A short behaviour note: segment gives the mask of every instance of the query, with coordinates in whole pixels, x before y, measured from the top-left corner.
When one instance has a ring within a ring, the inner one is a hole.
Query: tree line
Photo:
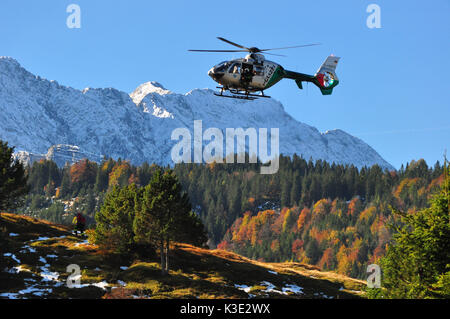
[[[232,224],[247,211],[255,214],[266,209],[280,209],[284,207],[309,207],[321,199],[350,201],[357,196],[364,205],[375,201],[391,203],[396,196],[392,190],[397,189],[400,208],[425,207],[427,198],[425,192],[421,189],[443,174],[443,166],[437,162],[431,169],[424,160],[413,161],[397,171],[384,171],[376,165],[359,169],[351,165],[330,164],[321,160],[314,162],[295,155],[291,157],[281,156],[279,173],[271,175],[260,175],[258,164],[178,164],[173,168],[183,188],[187,192],[194,210],[201,218],[208,232],[210,246],[214,246],[221,242],[225,234]],[[131,165],[128,161],[108,159],[99,164],[86,160],[60,168],[52,161],[43,160],[35,163],[26,170],[30,192],[26,199],[25,207],[20,212],[46,218],[56,222],[65,223],[70,222],[72,214],[79,211],[88,216],[88,220],[93,224],[95,212],[99,210],[107,192],[112,190],[114,186],[123,187],[133,183],[140,187],[145,187],[150,181],[153,175],[160,167],[154,164],[143,163],[139,166]]]

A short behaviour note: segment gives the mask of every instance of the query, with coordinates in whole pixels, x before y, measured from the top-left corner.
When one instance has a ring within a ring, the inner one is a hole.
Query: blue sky
[[[207,54],[187,52],[187,49],[232,49],[215,38],[221,36],[248,46],[275,47],[320,42],[321,46],[297,49],[281,52],[289,57],[269,57],[290,70],[313,74],[330,52],[342,58],[337,70],[341,82],[331,96],[322,96],[317,88],[310,85],[300,92],[293,81],[285,80],[266,92],[282,102],[287,112],[300,121],[316,127],[321,131],[339,128],[364,140],[397,168],[414,159],[424,158],[430,166],[443,158],[444,150],[450,148],[450,62],[450,0],[421,1],[409,0],[333,1],[329,0],[315,1],[170,1],[42,0],[38,1],[2,0],[0,4],[0,55],[13,56],[24,67],[33,73],[79,89],[87,87],[113,87],[130,93],[142,82],[157,81],[174,92],[185,93],[194,88],[215,88],[215,83],[205,74],[210,67],[223,60],[242,57],[238,54]],[[73,3],[81,7],[81,29],[70,29],[66,27],[67,6]],[[366,24],[368,4],[378,4],[381,9],[381,29],[369,29]]]

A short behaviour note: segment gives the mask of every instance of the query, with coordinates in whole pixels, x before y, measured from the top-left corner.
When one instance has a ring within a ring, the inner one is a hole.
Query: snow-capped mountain
[[[178,142],[171,140],[172,131],[177,128],[187,128],[193,133],[194,120],[202,120],[203,130],[213,127],[225,131],[226,128],[279,128],[280,154],[291,155],[296,153],[306,159],[320,159],[335,163],[353,164],[358,167],[369,166],[377,164],[384,168],[393,169],[375,150],[361,140],[348,134],[341,130],[333,130],[322,133],[315,128],[296,120],[286,113],[281,103],[273,99],[263,99],[248,101],[221,98],[214,95],[212,90],[204,89],[196,89],[184,94],[175,94],[156,82],[148,82],[140,85],[131,95],[112,88],[100,89],[87,88],[82,91],[61,85],[34,75],[22,68],[18,62],[9,57],[0,57],[0,139],[5,140],[18,151],[24,151],[36,154],[45,154],[51,146],[60,144],[78,147],[82,153],[93,160],[97,160],[101,155],[116,158],[128,159],[135,164],[145,162],[172,165],[171,149]]]
[[[68,161],[71,165],[83,159],[88,158],[92,161],[99,163],[104,160],[104,156],[92,153],[87,153],[80,150],[80,147],[71,145],[58,144],[51,146],[46,154],[41,154],[33,153],[26,151],[18,151],[13,154],[13,157],[21,162],[26,165],[30,165],[35,162],[43,159],[47,160],[51,160],[57,164],[58,166],[63,167]]]

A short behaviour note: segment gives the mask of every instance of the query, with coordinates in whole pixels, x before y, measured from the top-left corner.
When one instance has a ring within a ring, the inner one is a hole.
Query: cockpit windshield
[[[214,67],[214,71],[217,72],[224,72],[228,66],[229,64],[229,62],[228,61],[224,61],[220,63]]]

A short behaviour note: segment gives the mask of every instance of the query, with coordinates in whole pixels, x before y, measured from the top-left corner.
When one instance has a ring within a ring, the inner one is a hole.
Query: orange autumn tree
[[[354,217],[359,214],[361,207],[361,203],[360,199],[356,197],[357,198],[353,198],[348,205],[348,207],[347,214],[353,217]]]
[[[303,240],[297,239],[292,243],[292,249],[291,247],[292,253],[293,253],[296,260],[301,260],[303,256],[304,252],[303,245],[304,244]]]
[[[72,165],[70,169],[70,176],[72,187],[80,189],[84,185],[94,184],[95,182],[97,171],[97,167],[96,163],[92,162],[91,163],[88,159],[84,159]]]
[[[128,161],[118,161],[112,169],[111,173],[109,175],[109,187],[117,186],[122,187],[127,185],[131,174],[131,167]]]
[[[295,231],[296,226],[296,222],[298,219],[299,214],[297,208],[291,208],[293,209],[288,209],[284,217],[283,223],[282,226],[282,231],[285,232],[290,232]]]
[[[332,247],[328,247],[324,252],[322,256],[322,257],[318,263],[318,266],[323,269],[327,270],[331,270],[335,268],[336,264],[336,258],[334,253],[334,249]]]
[[[297,231],[300,232],[302,231],[305,225],[305,224],[309,222],[310,214],[310,209],[306,207],[304,207],[301,212],[297,221]]]

